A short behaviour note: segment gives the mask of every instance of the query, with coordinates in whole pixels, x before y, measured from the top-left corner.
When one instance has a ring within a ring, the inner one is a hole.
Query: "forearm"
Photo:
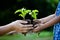
[[[43,23],[45,23],[49,21],[55,17],[55,14],[52,14],[52,15],[42,18],[41,21]]]
[[[60,16],[57,16],[55,17],[46,23],[44,24],[43,25],[42,29],[44,29],[53,25],[59,22],[60,22]]]
[[[9,32],[14,30],[12,26],[9,24],[8,25],[2,26],[0,28],[0,35],[3,35]]]

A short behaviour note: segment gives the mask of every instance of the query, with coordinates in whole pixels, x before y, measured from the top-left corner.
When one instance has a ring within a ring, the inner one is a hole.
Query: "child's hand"
[[[39,31],[43,30],[43,25],[45,24],[36,24],[35,26],[37,27],[32,30],[34,32],[41,32]]]
[[[41,19],[37,19],[33,20],[34,22],[44,24],[45,22],[42,18]]]
[[[33,21],[37,23],[41,23],[42,20],[40,19],[34,19]]]

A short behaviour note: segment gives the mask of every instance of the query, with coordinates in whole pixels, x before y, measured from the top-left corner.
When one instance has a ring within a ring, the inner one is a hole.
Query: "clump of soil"
[[[38,23],[33,21],[33,20],[28,19],[24,20],[28,22],[26,23],[21,23],[25,25],[32,24],[34,25],[31,27],[37,28],[33,26]],[[24,34],[26,37],[26,33],[21,33]],[[30,31],[33,30],[32,28]]]

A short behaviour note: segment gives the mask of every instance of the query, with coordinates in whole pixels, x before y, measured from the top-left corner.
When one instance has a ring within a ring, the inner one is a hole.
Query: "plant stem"
[[[25,17],[23,17],[23,20],[25,20]]]

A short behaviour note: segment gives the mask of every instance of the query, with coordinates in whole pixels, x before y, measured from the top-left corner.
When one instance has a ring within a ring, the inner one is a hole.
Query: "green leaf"
[[[18,10],[17,11],[16,9],[15,14],[22,11],[21,10],[21,9]]]
[[[33,11],[29,10],[28,10],[24,8],[20,9],[16,11],[15,10],[15,14],[19,12],[20,12],[22,13],[18,15],[24,18],[22,19],[25,19],[25,17],[29,12],[29,15],[31,15],[31,17],[34,17],[32,18],[37,19],[37,13],[40,11],[36,10],[31,10]],[[31,14],[30,14],[30,13],[31,13]]]
[[[32,12],[34,12],[35,13],[40,11],[37,10],[32,10]]]
[[[40,12],[37,10],[31,10],[33,11],[29,13],[31,14],[28,15],[30,15],[35,19],[37,19],[37,12]]]
[[[22,13],[21,15],[20,13],[19,16],[23,17]]]

